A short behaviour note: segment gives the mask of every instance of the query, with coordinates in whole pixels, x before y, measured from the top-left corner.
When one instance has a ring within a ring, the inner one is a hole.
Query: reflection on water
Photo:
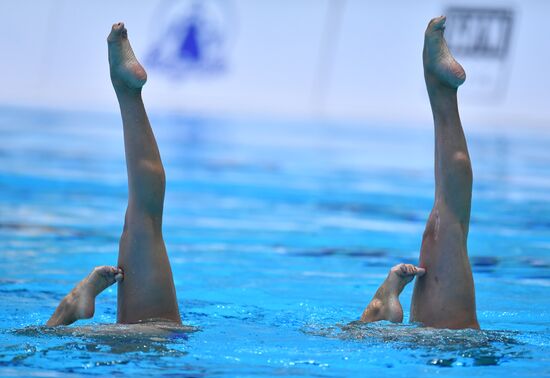
[[[376,346],[383,344],[399,351],[412,353],[420,358],[425,360],[427,364],[449,367],[458,366],[471,366],[498,365],[502,362],[510,359],[529,358],[529,354],[523,343],[514,338],[520,333],[512,331],[482,331],[470,329],[462,330],[437,329],[417,326],[413,324],[408,325],[385,322],[380,322],[367,324],[357,321],[348,324],[317,328],[310,325],[302,330],[307,334],[338,339],[348,341],[354,341]]]
[[[101,324],[85,326],[59,326],[55,327],[39,326],[32,326],[21,329],[13,330],[13,334],[17,335],[37,337],[46,336],[69,336],[85,338],[91,337],[98,338],[130,339],[128,338],[144,339],[148,338],[162,340],[169,340],[181,338],[187,338],[188,334],[199,331],[198,327],[187,326],[169,322],[148,322],[136,324]]]
[[[187,342],[190,334],[199,330],[195,327],[181,326],[170,323],[149,323],[145,324],[124,325],[120,324],[102,324],[86,326],[51,327],[35,326],[14,330],[10,333],[29,341],[22,344],[5,346],[5,354],[0,355],[0,366],[21,365],[31,364],[34,358],[46,358],[58,360],[69,354],[79,358],[83,353],[89,355],[89,363],[95,367],[124,365],[135,359],[136,354],[142,359],[154,359],[162,357],[171,358],[180,358],[187,355]]]

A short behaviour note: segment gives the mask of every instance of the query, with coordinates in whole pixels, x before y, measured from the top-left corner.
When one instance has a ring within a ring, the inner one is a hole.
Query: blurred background
[[[550,2],[542,0],[510,1],[425,0],[414,2],[403,0],[381,1],[342,0],[261,1],[239,0],[151,0],[145,1],[21,0],[0,2],[0,25],[2,86],[0,104],[69,109],[118,111],[108,74],[106,37],[113,22],[122,21],[126,23],[134,50],[148,71],[149,81],[143,96],[150,111],[167,111],[214,116],[232,114],[270,117],[384,121],[431,127],[431,116],[424,87],[421,56],[424,29],[430,18],[442,14],[448,15],[447,37],[452,50],[467,70],[468,80],[459,93],[463,120],[481,127],[491,125],[521,127],[550,125],[550,77],[547,73],[550,59],[550,30],[543,26],[550,11]]]

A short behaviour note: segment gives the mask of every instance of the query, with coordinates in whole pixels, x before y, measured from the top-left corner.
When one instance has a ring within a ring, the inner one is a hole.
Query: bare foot
[[[123,279],[123,271],[119,268],[108,266],[101,266],[93,269],[93,271],[65,296],[58,306],[53,314],[46,324],[47,326],[68,325],[79,319],[85,319],[90,318],[94,315],[95,307],[95,299],[98,294],[116,282],[121,282]]]
[[[425,37],[423,53],[424,71],[427,83],[438,83],[456,89],[465,81],[466,77],[465,71],[462,67],[454,58],[450,52],[444,37],[444,33],[446,18],[445,16],[440,16],[430,21],[425,32]]]
[[[391,268],[386,279],[379,288],[371,301],[362,314],[360,321],[368,323],[383,320],[387,320],[398,323],[403,321],[403,310],[398,298],[405,286],[413,280],[415,276],[421,276],[425,274],[425,269],[409,264],[399,264]]]
[[[115,90],[128,89],[140,89],[145,83],[147,79],[147,73],[136,58],[129,42],[126,29],[124,23],[120,22],[113,25],[110,33],[107,39],[109,54],[110,73],[112,82]]]

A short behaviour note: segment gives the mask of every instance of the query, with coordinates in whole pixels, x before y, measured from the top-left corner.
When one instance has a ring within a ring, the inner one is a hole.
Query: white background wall
[[[431,17],[441,14],[451,6],[480,6],[478,1],[453,0],[442,2],[433,0],[415,1],[400,0],[382,1],[342,0],[212,0],[202,1],[206,27],[221,35],[223,43],[212,50],[223,59],[225,70],[215,73],[199,72],[208,60],[179,71],[179,75],[145,64],[149,74],[149,81],[143,94],[150,111],[174,111],[219,115],[232,114],[269,116],[380,120],[430,125],[431,117],[423,83],[421,53],[425,26]],[[165,48],[163,38],[172,24],[190,12],[192,1],[154,1],[15,0],[0,2],[0,44],[2,48],[0,104],[108,111],[118,111],[109,79],[105,38],[113,22],[125,20],[137,56],[144,61],[155,46]],[[547,24],[550,13],[550,1],[540,0],[507,1],[485,0],[482,6],[511,9],[514,16],[509,56],[501,62],[485,64],[475,60],[461,59],[469,77],[460,92],[462,116],[465,121],[481,125],[497,125],[550,127],[550,29]]]

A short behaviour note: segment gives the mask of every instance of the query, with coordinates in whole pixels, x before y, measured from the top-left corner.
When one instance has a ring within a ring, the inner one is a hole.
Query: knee
[[[435,238],[435,223],[428,221],[428,222],[425,227],[422,237],[422,243],[432,240]]]
[[[470,158],[467,152],[461,151],[454,153],[453,157],[452,158],[452,163],[458,171],[471,176],[472,175],[472,171]]]
[[[452,169],[447,173],[451,174],[450,179],[454,181],[459,180],[455,183],[460,184],[471,183],[473,179],[473,174],[470,159],[467,152],[460,151],[453,154],[451,164]]]
[[[422,239],[423,242],[435,239],[438,231],[439,225],[439,211],[437,208],[433,208],[431,213],[426,224]]]
[[[159,163],[154,161],[146,160],[142,160],[139,164],[139,169],[140,175],[146,178],[152,182],[165,186],[165,172],[163,166]]]

